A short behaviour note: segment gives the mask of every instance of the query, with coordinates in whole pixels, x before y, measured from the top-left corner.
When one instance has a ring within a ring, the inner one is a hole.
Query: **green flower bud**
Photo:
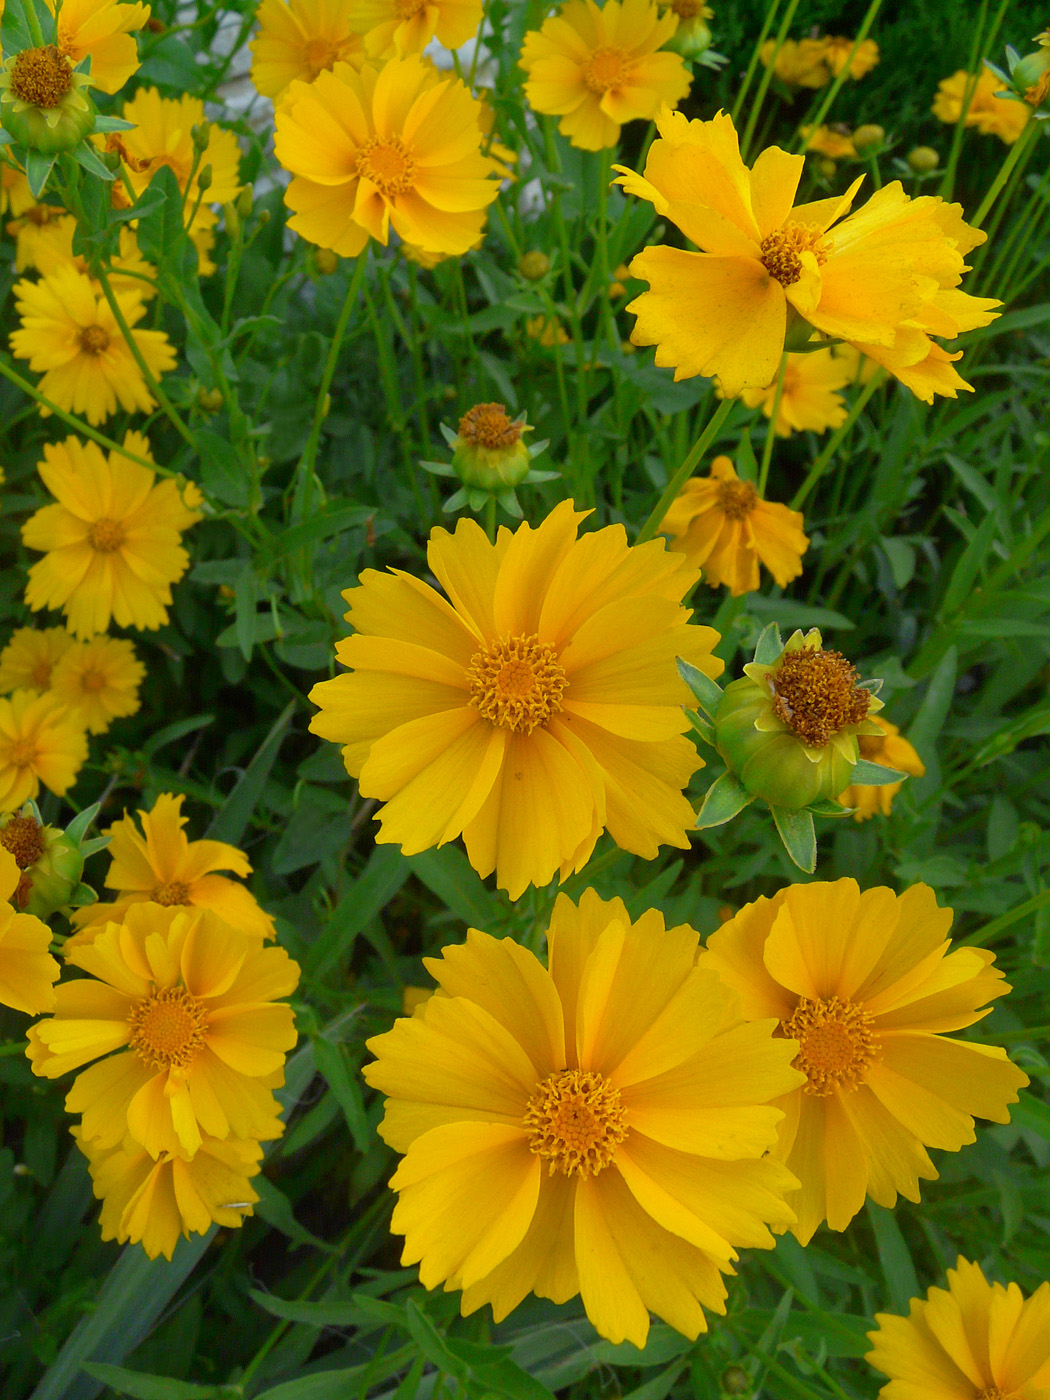
[[[907,155],[907,162],[910,168],[917,174],[929,173],[937,169],[939,162],[939,154],[934,148],[927,146],[918,146]]]
[[[1050,71],[1050,48],[1042,47],[1035,52],[1027,55],[1014,66],[1011,75],[1011,83],[1016,93],[1034,105],[1038,105],[1047,95],[1047,75]]]
[[[502,492],[521,483],[530,471],[530,455],[522,435],[531,430],[522,417],[512,421],[501,403],[486,403],[473,406],[460,420],[458,434],[451,443],[453,450],[452,468],[466,486],[479,487],[487,491]]]
[[[866,124],[860,126],[853,132],[852,139],[854,148],[859,155],[868,155],[880,149],[885,141],[886,134],[884,128],[876,124]]]
[[[334,252],[328,249],[318,249],[313,253],[314,264],[318,273],[326,276],[334,274],[339,266],[340,259]]]
[[[20,812],[0,816],[0,844],[13,855],[22,875],[14,896],[14,902],[20,910],[44,919],[71,902],[80,884],[84,863],[84,855],[77,843],[60,830],[42,824],[34,803],[27,803]]]
[[[701,0],[672,0],[671,9],[680,17],[677,31],[663,47],[678,54],[687,61],[697,60],[711,46],[712,34],[706,20],[712,12]]]
[[[90,77],[75,71],[69,59],[53,44],[23,50],[4,61],[0,74],[0,123],[15,141],[48,155],[73,149],[86,137],[94,124],[95,107],[85,91],[90,85]]]
[[[548,256],[540,250],[531,250],[524,253],[519,261],[518,270],[521,276],[530,281],[537,281],[546,276],[550,269],[551,264]]]

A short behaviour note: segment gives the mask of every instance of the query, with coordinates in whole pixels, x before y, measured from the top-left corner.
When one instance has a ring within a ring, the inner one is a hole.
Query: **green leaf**
[[[153,176],[148,187],[150,194],[161,197],[159,201],[146,215],[140,217],[137,232],[137,241],[142,254],[152,263],[163,263],[177,251],[185,236],[183,221],[183,197],[174,173],[168,165],[159,168]]]
[[[853,630],[857,624],[843,614],[833,610],[801,604],[792,599],[782,598],[766,598],[754,593],[748,600],[748,610],[760,618],[769,618],[787,629],[830,628],[841,630]],[[777,651],[771,659],[776,660]]]
[[[306,969],[311,978],[324,978],[341,957],[349,960],[355,938],[387,905],[411,875],[410,865],[394,846],[377,846],[371,854],[361,875],[351,882],[350,889],[332,911],[320,936],[311,947],[306,962]]]
[[[933,749],[934,743],[941,731],[954,697],[958,662],[958,653],[955,646],[950,646],[934,670],[919,709],[908,730],[907,737],[922,755]]]
[[[308,519],[290,527],[274,538],[268,550],[268,556],[271,563],[310,544],[314,544],[367,522],[375,513],[375,508],[339,501],[331,502],[322,510],[315,513]]]
[[[363,1154],[374,1144],[374,1133],[367,1118],[356,1066],[350,1066],[345,1046],[332,1043],[322,1035],[313,1038],[315,1060],[318,1070],[330,1087],[342,1111],[357,1150]]]
[[[235,585],[235,628],[238,647],[246,662],[251,660],[255,639],[255,629],[258,598],[258,578],[251,562],[246,562],[239,575]]]
[[[868,1200],[866,1206],[873,1230],[881,1268],[887,1289],[886,1301],[898,1314],[908,1314],[909,1300],[919,1296],[920,1289],[909,1249],[895,1217],[891,1211]]]
[[[1019,1090],[1018,1103],[1010,1108],[1011,1123],[1022,1130],[1034,1134],[1050,1144],[1050,1105],[1026,1090]]]
[[[778,659],[783,650],[783,643],[777,622],[771,622],[763,630],[758,639],[753,658],[754,662],[765,665],[770,665]]]
[[[413,1298],[408,1298],[406,1305],[405,1314],[411,1336],[427,1359],[441,1371],[461,1380],[466,1381],[469,1367],[452,1352],[430,1318],[425,1314]]]
[[[716,683],[697,668],[679,657],[676,661],[678,673],[696,699],[700,710],[712,719],[724,692]]]
[[[363,1319],[363,1312],[352,1299],[311,1301],[289,1300],[261,1290],[251,1290],[249,1296],[255,1304],[273,1316],[309,1326],[347,1328],[360,1326]]]
[[[301,1375],[262,1392],[254,1400],[354,1400],[364,1394],[362,1382],[370,1388],[389,1379],[411,1363],[417,1354],[414,1346],[407,1345],[358,1366]]]
[[[240,459],[235,448],[227,439],[210,429],[198,427],[194,434],[200,450],[201,464],[201,483],[206,493],[229,505],[241,507],[247,506],[250,492],[250,476],[248,468]]]
[[[34,148],[27,148],[25,163],[26,174],[30,189],[35,199],[40,200],[43,194],[57,157],[53,155],[47,156]]]
[[[88,1363],[83,1367],[87,1373],[116,1391],[135,1400],[215,1400],[218,1392],[216,1385],[201,1385],[154,1375],[148,1375],[105,1363]]]
[[[434,893],[440,898],[456,918],[471,926],[484,930],[502,918],[502,909],[497,899],[489,893],[461,850],[451,844],[406,858],[411,871]]]
[[[292,699],[281,713],[252,760],[212,821],[206,834],[209,838],[235,845],[241,840],[276,759],[286,731],[296,708],[296,702]]]
[[[158,730],[152,734],[143,746],[142,752],[145,757],[151,758],[163,747],[208,726],[214,722],[214,715],[204,714],[177,721]]]
[[[91,147],[82,142],[70,152],[79,165],[90,174],[111,183],[115,178],[115,174],[101,160]]]
[[[782,842],[791,860],[802,870],[812,874],[816,867],[816,839],[812,815],[807,810],[796,811],[770,805],[770,809]]]
[[[861,758],[855,766],[849,780],[851,785],[877,786],[885,785],[906,780],[909,775],[905,773]]]
[[[707,829],[721,825],[731,820],[753,801],[753,797],[732,773],[727,771],[718,778],[707,791],[695,822],[696,829]]]
[[[275,1229],[296,1243],[329,1253],[335,1253],[335,1247],[311,1233],[296,1219],[287,1196],[266,1177],[261,1175],[253,1179],[253,1185],[260,1199],[254,1204],[254,1213]]]

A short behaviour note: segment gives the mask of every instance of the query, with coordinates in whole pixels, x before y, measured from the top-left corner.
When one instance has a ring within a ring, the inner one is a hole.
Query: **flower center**
[[[79,332],[78,339],[82,351],[88,355],[97,357],[109,347],[110,338],[106,330],[98,324],[83,327]]]
[[[130,1045],[145,1063],[159,1070],[175,1067],[183,1068],[191,1063],[206,1042],[207,1018],[203,1005],[183,987],[174,987],[154,992],[135,1006],[128,1019],[132,1029]]]
[[[311,80],[315,79],[321,71],[331,70],[339,56],[338,48],[329,40],[319,37],[308,41],[303,50],[303,62],[309,70]]]
[[[399,137],[384,139],[373,137],[360,150],[357,157],[357,174],[375,185],[383,195],[389,197],[407,192],[413,188],[415,163]]]
[[[593,93],[600,94],[623,86],[628,79],[632,69],[626,50],[619,46],[606,46],[596,49],[581,71],[581,77],[586,87]]]
[[[21,739],[14,744],[10,752],[10,763],[17,768],[26,768],[34,765],[38,756],[35,742],[30,739]]]
[[[549,1176],[558,1170],[567,1175],[585,1177],[597,1174],[612,1161],[618,1144],[624,1141],[628,1133],[627,1113],[621,1102],[620,1092],[598,1072],[565,1069],[552,1074],[539,1084],[528,1103],[523,1121],[531,1151],[547,1160]]]
[[[773,711],[806,743],[815,747],[822,746],[847,725],[859,723],[866,717],[870,700],[869,692],[856,686],[857,672],[840,652],[804,648],[786,653],[769,679],[773,689]]]
[[[54,44],[22,51],[17,56],[11,71],[11,89],[21,102],[47,109],[57,108],[73,86],[73,76],[70,64]]]
[[[477,404],[461,417],[458,431],[459,437],[469,444],[490,449],[508,448],[521,440],[522,426],[512,421],[506,413],[504,405],[497,403]]]
[[[731,480],[720,483],[718,491],[718,505],[729,520],[743,520],[754,510],[758,499],[757,489],[752,482]]]
[[[671,9],[682,19],[690,19],[699,17],[704,14],[707,7],[703,0],[671,0]]]
[[[863,1081],[868,1067],[878,1053],[878,1046],[871,1030],[872,1017],[859,1006],[836,997],[827,999],[801,998],[791,1018],[781,1023],[781,1031],[786,1038],[799,1040],[800,1050],[792,1065],[808,1076],[804,1091],[815,1096],[828,1096],[838,1087],[852,1091]]]
[[[24,870],[38,860],[44,854],[44,844],[41,825],[34,818],[15,814],[0,831],[0,845],[13,856],[20,870]]]
[[[828,247],[818,226],[790,221],[764,238],[760,246],[760,260],[771,276],[785,287],[799,282],[803,272],[802,253],[810,251],[821,265],[827,261]]]
[[[984,1388],[977,1393],[974,1400],[1010,1400],[1008,1394],[993,1384]]]
[[[34,685],[42,690],[47,689],[50,684],[52,665],[47,659],[40,659],[33,667],[31,673],[31,679]]]
[[[98,692],[104,689],[107,683],[105,675],[100,671],[93,669],[87,669],[81,674],[80,683],[82,690],[89,692]]]
[[[183,882],[173,881],[156,885],[150,893],[149,898],[152,902],[168,907],[189,905],[191,902],[189,886]]]
[[[567,678],[553,648],[533,636],[494,642],[473,655],[467,672],[471,693],[469,704],[494,725],[530,734],[562,709],[561,698],[567,684]]]
[[[89,529],[87,539],[92,548],[101,553],[113,553],[120,549],[125,539],[125,532],[121,522],[109,518],[103,517],[94,522]]]

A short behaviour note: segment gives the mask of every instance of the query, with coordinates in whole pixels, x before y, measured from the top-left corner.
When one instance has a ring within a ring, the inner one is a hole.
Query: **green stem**
[[[46,43],[36,10],[34,0],[23,0],[23,11],[34,46],[43,47]]]
[[[769,423],[769,429],[764,443],[759,475],[758,490],[759,497],[764,497],[770,468],[773,448],[776,435],[775,427],[783,392],[789,353],[785,351],[782,355]]]
[[[741,156],[746,161],[751,139],[774,73],[776,58],[785,40],[789,28],[799,4],[799,0],[791,0],[778,29],[773,52],[760,80],[757,94],[752,105],[745,131],[740,141]]]
[[[495,544],[496,538],[497,523],[496,510],[497,504],[495,495],[490,494],[486,500],[484,514],[486,534],[491,544]]]
[[[963,943],[977,943],[986,944],[1012,925],[1050,903],[1050,888],[1036,895],[983,926],[973,934],[962,940]]]
[[[714,439],[733,406],[733,399],[727,398],[720,403],[693,447],[668,483],[635,540],[636,544],[644,543],[654,536],[668,509]]]
[[[747,95],[760,59],[761,50],[767,39],[781,0],[773,0],[768,6],[761,30],[755,44],[743,79],[732,108],[731,115],[734,125],[738,125],[740,112]]]
[[[948,201],[953,198],[955,176],[965,134],[967,117],[977,88],[983,64],[983,56],[993,43],[1006,11],[1012,0],[1003,0],[991,27],[985,36],[984,25],[990,0],[981,0],[981,6],[974,29],[974,36],[967,65],[968,78],[964,87],[959,116],[953,136],[947,165],[938,193]]]
[[[1038,135],[1041,124],[1034,120],[1030,120],[1010,150],[1003,164],[975,214],[969,221],[972,226],[979,228],[997,200],[1018,162]]]
[[[790,503],[790,509],[799,510],[819,480],[838,448],[857,420],[866,405],[883,381],[884,376],[881,370],[876,372],[854,402],[845,420],[816,459],[801,486]]]
[[[882,0],[871,0],[852,47],[844,65],[827,90],[812,119],[812,125],[818,127],[824,122],[838,93],[848,78],[853,58],[866,37],[881,7]],[[806,138],[796,133],[795,150],[803,149]]]

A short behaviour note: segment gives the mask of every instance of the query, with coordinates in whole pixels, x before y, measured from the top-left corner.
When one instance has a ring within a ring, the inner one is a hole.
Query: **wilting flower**
[[[353,9],[354,18],[366,32],[366,48],[371,58],[420,54],[434,38],[447,49],[457,49],[476,35],[483,16],[483,0],[356,0]]]
[[[114,719],[136,713],[140,706],[138,690],[145,675],[145,666],[136,657],[131,641],[100,635],[74,645],[66,650],[54,667],[51,683],[52,691],[85,726],[90,733],[105,733]]]
[[[60,796],[72,785],[88,754],[88,745],[82,720],[69,712],[53,693],[38,694],[31,690],[16,690],[10,698],[0,699],[0,813],[13,811],[38,794],[41,784]]]
[[[151,15],[149,5],[141,3],[120,3],[116,0],[62,0],[57,22],[57,47],[75,65],[90,57],[90,81],[92,86],[111,95],[119,91],[138,68],[139,61],[136,41],[131,31],[141,30]],[[44,0],[53,15],[56,10],[58,0]]]
[[[791,1223],[781,1197],[794,1181],[766,1155],[776,1139],[778,1115],[764,1105],[800,1082],[789,1066],[796,1047],[770,1035],[773,1022],[743,1024],[736,1000],[715,977],[694,967],[698,936],[688,925],[666,930],[656,910],[632,922],[621,900],[604,901],[588,889],[577,906],[559,895],[548,934],[549,970],[518,944],[471,929],[466,942],[425,963],[442,990],[367,1045],[378,1058],[362,1072],[388,1099],[379,1135],[405,1157],[390,1183],[399,1194],[391,1228],[406,1237],[402,1263],[419,1263],[423,1286],[461,1289],[464,1315],[490,1303],[498,1322],[530,1292],[562,1304],[579,1292],[588,1316],[602,1336],[645,1346],[651,1311],[691,1338],[707,1328],[703,1309],[724,1312],[724,1273],[740,1246],[769,1247],[769,1226]]]
[[[1005,144],[1012,144],[1019,138],[1030,116],[1030,111],[1024,104],[997,96],[1005,84],[988,68],[983,65],[976,79],[964,70],[959,70],[950,77],[940,81],[931,110],[942,122],[956,124],[960,119],[967,87],[972,86],[971,99],[966,113],[965,126],[975,128],[981,133],[998,136]]]
[[[321,72],[332,69],[337,62],[347,62],[359,67],[365,56],[360,22],[356,11],[343,0],[261,0],[257,12],[259,31],[250,44],[253,56],[251,71],[252,82],[260,93],[277,102],[294,80],[313,82]]]
[[[763,500],[753,483],[739,479],[728,456],[718,456],[712,463],[709,477],[688,480],[658,527],[660,532],[671,535],[670,547],[684,553],[691,564],[703,570],[704,579],[710,586],[728,585],[734,597],[759,588],[759,562],[766,565],[781,588],[802,572],[801,559],[810,542],[803,532],[803,515],[779,503]]]
[[[843,424],[847,411],[845,403],[838,391],[853,381],[854,376],[850,360],[827,349],[788,355],[783,374],[766,388],[745,388],[739,397],[751,408],[760,407],[768,420],[772,417],[780,383],[779,401],[774,429],[777,435],[785,438],[798,431],[824,432]]]
[[[688,93],[691,82],[689,69],[678,54],[658,50],[674,35],[678,21],[674,13],[660,11],[654,0],[607,0],[602,9],[592,0],[566,0],[558,14],[545,20],[540,30],[526,33],[519,66],[526,70],[525,98],[536,112],[560,116],[559,129],[576,146],[589,151],[616,146],[624,121],[652,118],[664,103],[674,106]]]
[[[682,556],[666,552],[662,540],[631,548],[620,525],[575,538],[584,514],[563,500],[538,528],[501,529],[494,546],[473,520],[460,520],[454,534],[436,528],[429,537],[428,564],[449,598],[406,573],[364,572],[361,587],[344,592],[355,634],[337,645],[337,658],[354,672],[317,684],[310,695],[321,711],[311,722],[312,732],[345,745],[342,757],[364,795],[381,799],[379,841],[399,843],[407,855],[463,836],[471,864],[517,898],[528,884],[543,885],[583,867],[604,827],[620,846],[652,859],[662,842],[686,848],[694,814],[681,791],[701,761],[684,733],[690,693],[678,676],[674,659],[681,656],[714,677],[724,664],[710,655],[719,635],[709,628],[688,626],[680,600],[697,578]]]
[[[0,852],[0,1004],[33,1015],[52,1010],[55,1004],[54,984],[59,976],[59,965],[49,952],[52,937],[50,929],[42,920],[30,914],[17,912],[10,903],[20,883],[21,872],[14,856],[4,847]]]
[[[898,896],[885,887],[863,891],[849,879],[788,886],[771,899],[759,898],[711,935],[698,961],[740,994],[745,1019],[778,1018],[782,1034],[798,1043],[797,1065],[808,1081],[777,1104],[787,1113],[773,1155],[799,1178],[802,1188],[788,1198],[799,1216],[793,1231],[804,1245],[825,1218],[832,1229],[843,1231],[868,1197],[891,1208],[899,1194],[918,1202],[920,1180],[938,1176],[925,1148],[953,1151],[974,1140],[974,1116],[1007,1123],[1007,1107],[1028,1080],[999,1047],[953,1039],[943,1034],[972,1024],[987,1014],[986,1003],[1009,990],[988,949],[966,947],[949,953],[952,911],[938,908],[933,891],[920,883]]]
[[[50,688],[53,666],[75,640],[66,628],[37,629],[26,627],[16,629],[0,655],[0,694],[7,694],[16,689],[28,689],[40,694]]]
[[[879,735],[864,734],[858,737],[859,752],[862,759],[918,777],[924,776],[925,767],[911,743],[900,735],[899,728],[882,716],[876,716],[873,722],[883,732]],[[871,818],[878,812],[885,816],[890,816],[893,798],[900,790],[903,784],[899,782],[878,786],[855,784],[848,787],[837,797],[842,806],[853,808],[853,819],[858,822]]]

